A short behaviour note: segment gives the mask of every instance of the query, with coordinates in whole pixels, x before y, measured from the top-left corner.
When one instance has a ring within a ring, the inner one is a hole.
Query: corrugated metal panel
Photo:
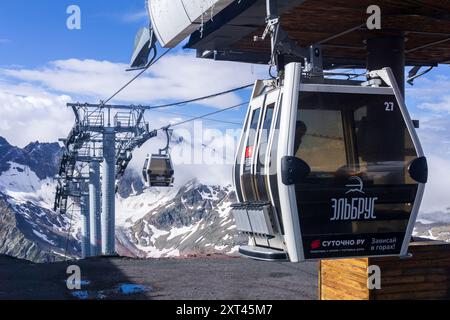
[[[234,1],[232,0],[149,0],[149,9],[153,27],[160,43],[164,47],[174,47],[201,26],[202,21],[207,22],[226,7]]]

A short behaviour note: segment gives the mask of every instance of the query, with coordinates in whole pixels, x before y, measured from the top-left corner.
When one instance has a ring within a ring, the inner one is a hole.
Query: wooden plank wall
[[[450,299],[450,244],[445,242],[416,242],[411,244],[409,252],[413,254],[411,258],[401,259],[397,257],[381,258],[346,259],[342,260],[322,260],[320,264],[319,291],[319,298],[323,300],[374,300],[397,299]],[[369,290],[367,286],[368,275],[367,271],[368,265],[378,265],[381,270],[381,290]]]

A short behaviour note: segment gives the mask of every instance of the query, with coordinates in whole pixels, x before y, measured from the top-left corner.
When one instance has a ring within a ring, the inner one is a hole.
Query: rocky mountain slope
[[[247,240],[238,236],[233,224],[229,210],[229,205],[234,199],[234,194],[230,187],[208,186],[202,184],[194,179],[187,184],[173,188],[145,188],[139,173],[129,169],[120,183],[117,199],[117,228],[116,233],[117,251],[121,254],[134,257],[158,257],[219,252],[224,253],[234,253],[238,244]],[[52,211],[55,186],[54,178],[63,149],[57,144],[32,143],[22,149],[11,145],[4,139],[0,137],[0,253],[40,262],[63,260],[66,253],[68,257],[80,257],[80,217],[78,211],[69,211],[69,215],[59,215]]]
[[[230,186],[218,186],[205,185],[195,179],[174,188],[146,188],[139,173],[129,168],[119,185],[119,191],[116,200],[116,246],[118,253],[125,256],[146,258],[155,257],[170,257],[216,253],[235,254],[239,244],[247,243],[247,239],[237,233],[230,211],[230,204],[235,201],[235,194]],[[0,254],[6,254],[39,262],[58,261],[67,256],[73,258],[80,257],[80,217],[78,211],[71,211],[66,215],[60,215],[52,211],[55,187],[53,178],[56,173],[62,148],[57,144],[32,143],[22,149],[11,145],[4,139],[0,137]],[[414,232],[414,236],[450,241],[450,208],[448,212],[442,212],[420,215]]]
[[[192,180],[166,199],[157,203],[142,218],[126,220],[123,226],[119,229],[117,234],[119,242],[130,251],[131,255],[140,257],[183,256],[194,254],[220,253],[229,254],[236,253],[238,245],[247,242],[245,237],[239,236],[230,213],[230,204],[235,201],[235,196],[230,187],[210,186],[203,185],[196,180]]]
[[[63,150],[58,143],[43,143],[35,142],[29,144],[23,149],[10,145],[7,140],[0,136],[0,174],[10,169],[12,163],[20,164],[28,168],[35,173],[38,178],[42,180],[44,179],[53,177],[57,169]]]
[[[57,143],[51,144],[32,143],[22,149],[11,145],[4,139],[0,137],[0,254],[5,254],[38,262],[45,262],[62,260],[67,250],[67,256],[78,256],[79,248],[77,232],[72,232],[68,240],[68,225],[72,222],[75,227],[77,225],[67,217],[58,215],[51,210],[55,186],[52,178],[56,172],[62,149]]]
[[[23,203],[18,203],[12,198],[0,193],[0,253],[37,262],[52,262],[62,260],[65,255],[67,246],[67,255],[70,257],[77,257],[80,249],[77,239],[71,236],[68,242],[66,229],[69,222],[67,217],[57,215],[53,212],[47,209],[37,206],[31,202]]]

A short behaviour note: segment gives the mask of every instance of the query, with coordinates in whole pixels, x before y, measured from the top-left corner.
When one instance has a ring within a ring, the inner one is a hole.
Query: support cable
[[[150,107],[150,110],[155,109],[167,108],[177,106],[188,104],[205,100],[228,94],[238,91],[246,89],[251,87],[255,84],[251,84],[245,85],[240,87],[217,93],[197,98],[179,102],[161,105]]]
[[[182,125],[187,123],[192,122],[196,120],[202,119],[221,113],[234,109],[238,108],[242,106],[250,104],[249,103],[249,101],[242,103],[223,109],[213,112],[200,116],[199,116],[183,121],[171,125],[168,127],[173,127]],[[159,129],[159,130],[163,130],[167,128],[167,126]]]
[[[155,64],[172,50],[174,48],[169,48],[162,54],[152,62],[150,63],[134,77],[123,86],[110,97],[106,100],[101,102],[100,108],[104,106],[114,98],[132,83],[136,80],[142,75],[152,66]]]
[[[237,125],[241,126],[242,124],[243,123],[230,121],[216,119],[206,118],[204,118],[204,120],[214,122],[222,123],[226,124]],[[158,113],[175,115],[185,117],[194,117],[194,115],[190,115],[182,113],[175,112],[163,111],[156,110],[153,112],[158,112]]]

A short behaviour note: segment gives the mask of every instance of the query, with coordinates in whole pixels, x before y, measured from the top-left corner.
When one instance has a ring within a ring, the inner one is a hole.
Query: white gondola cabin
[[[273,81],[258,81],[255,86],[239,146],[233,173],[238,202],[232,206],[238,230],[249,235],[249,245],[239,248],[242,255],[264,260],[288,260],[295,262],[312,259],[375,256],[406,255],[427,179],[427,164],[412,121],[405,105],[403,97],[389,68],[371,73],[372,80],[367,82],[309,78],[303,74],[301,63],[287,64],[284,80],[280,86]]]

